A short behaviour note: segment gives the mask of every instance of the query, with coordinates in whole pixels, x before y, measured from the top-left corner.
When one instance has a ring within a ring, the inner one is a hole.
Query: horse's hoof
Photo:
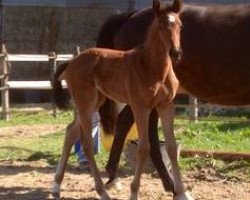
[[[186,191],[186,192],[183,193],[175,196],[174,199],[175,200],[194,200],[194,199],[190,194],[190,193]]]
[[[111,190],[109,189],[113,188],[118,191],[122,190],[122,186],[119,178],[115,179],[111,181],[108,181],[105,185],[105,187],[107,190]]]
[[[60,184],[59,184],[55,182],[54,181],[51,193],[52,199],[56,200],[60,200]]]
[[[129,200],[137,200],[138,199],[137,194],[133,193],[132,192]]]
[[[56,200],[60,200],[60,193],[53,193],[52,191],[51,195],[51,199]]]
[[[101,196],[101,200],[111,200],[111,199],[107,193],[106,192]]]

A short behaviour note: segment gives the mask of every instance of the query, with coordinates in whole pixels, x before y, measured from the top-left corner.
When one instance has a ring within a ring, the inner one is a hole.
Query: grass
[[[183,148],[193,149],[214,150],[218,150],[238,152],[250,152],[250,124],[239,122],[233,123],[214,121],[203,121],[195,123],[190,123],[186,121],[177,121],[175,124],[175,129],[177,133],[176,138],[181,140]]]
[[[59,153],[62,146],[63,137],[63,133],[53,133],[53,136],[52,134],[45,136],[44,136],[37,138],[26,138],[25,140],[13,138],[4,141],[2,138],[0,141],[0,160],[20,160],[33,161],[37,160],[42,159],[46,160],[49,164],[56,164],[57,161],[59,157],[60,153]]]
[[[73,116],[72,112],[60,112],[58,117],[56,118],[53,117],[52,112],[40,111],[36,111],[38,112],[23,112],[25,113],[17,112],[12,112],[11,115],[11,119],[10,121],[0,120],[0,127],[4,127],[22,125],[32,125],[51,124],[67,124],[72,120]]]
[[[236,123],[227,123],[227,117],[223,116],[221,121],[201,121],[197,123],[191,123],[187,121],[177,119],[175,122],[176,138],[180,140],[183,148],[207,150],[218,150],[242,152],[250,152],[250,124],[238,122]],[[57,164],[61,151],[65,130],[61,130],[57,132],[52,132],[46,135],[37,137],[25,137],[25,139],[18,137],[0,137],[0,160],[23,160],[28,161],[43,160],[52,165]],[[72,112],[61,112],[56,120],[49,112],[39,112],[31,113],[13,113],[10,121],[8,122],[0,119],[0,132],[2,127],[8,127],[22,125],[40,125],[51,124],[58,125],[63,124],[66,126],[72,119]],[[227,163],[220,161],[216,161],[211,158],[202,158],[198,159],[190,158],[182,158],[180,161],[180,165],[183,170],[189,170],[195,168],[200,168],[213,165],[216,169],[224,173],[225,171],[234,172],[243,169],[244,173],[250,178],[250,163],[246,161]],[[96,157],[99,167],[104,167],[108,158],[108,153],[102,148],[101,152]],[[76,156],[72,153],[69,161],[71,164],[76,163]],[[245,118],[241,114],[240,119]],[[247,119],[249,116],[247,113]]]
[[[53,132],[48,134],[44,136],[35,137],[28,137],[24,139],[17,137],[18,138],[12,137],[8,138],[6,137],[0,138],[0,160],[23,160],[32,161],[42,159],[46,160],[50,164],[57,164],[61,151],[63,143],[64,135],[65,131],[63,130],[57,132]],[[54,118],[51,113],[47,112],[43,112],[23,113],[15,112],[17,113],[12,113],[11,120],[7,122],[3,120],[0,120],[0,127],[10,127],[22,125],[58,125],[65,124],[65,126],[71,121],[73,116],[71,112],[63,112],[59,114],[58,118]]]

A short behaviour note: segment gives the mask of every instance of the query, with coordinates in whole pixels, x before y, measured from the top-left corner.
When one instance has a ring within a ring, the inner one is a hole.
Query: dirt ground
[[[50,195],[50,191],[55,170],[55,167],[48,166],[43,161],[35,162],[0,162],[0,200],[34,200],[51,199]],[[184,176],[185,187],[187,185],[196,200],[246,200],[250,199],[250,183],[238,180],[229,181],[221,179],[217,177],[203,178],[198,179],[192,174]],[[89,174],[80,170],[76,167],[72,167],[67,170],[64,181],[62,185],[62,191],[61,195],[63,200],[75,200],[79,199],[86,200],[97,200],[98,196],[93,189],[93,180]],[[168,200],[172,199],[170,194],[165,192],[159,179],[150,175],[143,175],[139,199],[142,200],[161,200],[163,199]],[[128,199],[129,193],[129,185],[132,177],[130,175],[126,176],[122,176],[120,180],[124,189],[120,191],[110,190],[109,193],[111,197],[117,200],[121,200]],[[104,180],[108,180],[105,177]]]
[[[40,161],[31,162],[13,161],[0,161],[0,200],[36,200],[51,199],[50,192],[54,174],[56,167],[47,165],[44,161],[40,160]],[[189,189],[196,200],[250,200],[250,180],[245,180],[241,178],[225,179],[225,177],[219,175],[211,169],[204,169],[199,171],[189,172],[183,175],[185,187]],[[63,200],[76,200],[80,199],[85,200],[97,200],[98,196],[93,189],[93,180],[87,171],[80,170],[78,166],[70,166],[67,170],[64,181],[62,185],[62,191],[61,195]],[[139,200],[172,200],[172,195],[164,191],[160,179],[155,175],[143,174],[139,196]],[[129,198],[129,185],[132,178],[131,174],[122,171],[120,178],[123,188],[120,192],[112,188],[109,192],[111,197],[116,200],[124,200]],[[14,133],[21,135],[25,127],[20,128],[17,127],[18,131],[15,129],[9,130],[7,134]],[[57,129],[61,127],[42,128],[36,127],[40,130]],[[106,181],[105,173],[103,171],[102,176],[104,181]],[[43,130],[41,134],[46,134]],[[31,128],[34,130],[35,126]]]

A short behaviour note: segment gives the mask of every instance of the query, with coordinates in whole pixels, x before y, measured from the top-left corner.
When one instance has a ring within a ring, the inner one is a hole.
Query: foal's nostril
[[[169,54],[170,52],[170,56],[173,62],[176,63],[181,59],[182,55],[182,50],[180,49],[171,48]]]
[[[180,60],[182,56],[182,50],[178,50],[177,55],[178,53],[178,59]]]

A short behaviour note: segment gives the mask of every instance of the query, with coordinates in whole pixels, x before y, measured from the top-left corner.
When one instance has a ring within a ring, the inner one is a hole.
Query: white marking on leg
[[[60,184],[59,184],[55,181],[54,180],[52,190],[52,194],[58,194],[59,196],[60,192]]]
[[[194,199],[188,191],[187,191],[183,193],[178,195],[173,199],[175,200],[194,200]]]
[[[121,191],[122,189],[122,185],[120,179],[119,178],[115,180],[114,185],[114,186],[116,190]]]
[[[61,174],[59,175],[61,175],[62,171],[62,164],[60,163],[63,163],[61,159],[60,159],[57,167],[56,174],[57,175]],[[62,158],[62,157],[61,156],[61,158]]]
[[[107,184],[105,184],[105,188],[108,190],[111,190],[109,189],[113,188],[118,191],[121,191],[122,189],[122,185],[119,178],[118,178],[116,179],[115,179],[111,182]]]

